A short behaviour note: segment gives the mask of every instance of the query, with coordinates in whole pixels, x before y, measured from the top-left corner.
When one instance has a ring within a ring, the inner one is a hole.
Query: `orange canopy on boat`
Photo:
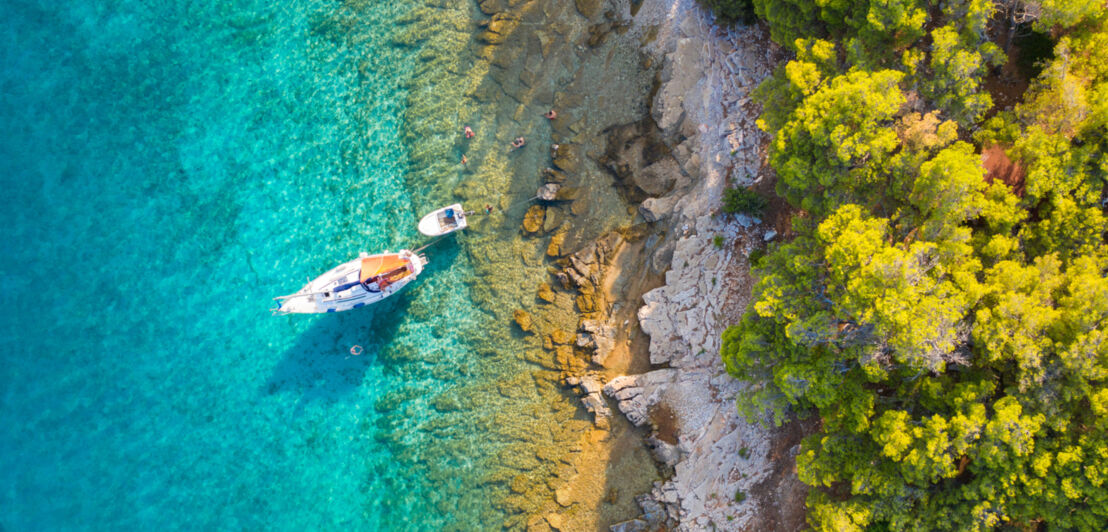
[[[384,274],[403,268],[406,272],[407,262],[398,254],[387,255],[375,256],[362,259],[360,273],[360,280],[364,282],[373,277]]]

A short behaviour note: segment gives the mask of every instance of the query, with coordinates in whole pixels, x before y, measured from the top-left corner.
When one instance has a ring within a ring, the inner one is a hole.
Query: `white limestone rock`
[[[654,222],[670,216],[679,198],[675,196],[668,196],[661,198],[648,198],[639,206],[639,211],[645,222]]]
[[[587,319],[582,321],[581,328],[585,335],[579,334],[577,340],[577,345],[581,347],[588,347],[593,349],[594,353],[592,357],[593,362],[598,365],[603,366],[614,349],[616,332],[614,327],[598,320]]]
[[[763,154],[759,150],[767,138],[756,126],[748,93],[772,71],[776,50],[759,28],[718,28],[694,0],[644,0],[631,28],[641,32],[654,25],[657,36],[645,49],[664,61],[660,87],[653,103],[652,116],[667,135],[680,133],[687,137],[672,153],[685,176],[667,195],[645,202],[639,209],[647,221],[662,220],[672,227],[669,237],[650,260],[656,271],[668,264],[664,285],[645,294],[637,314],[642,330],[650,336],[650,363],[670,366],[640,375],[615,377],[603,389],[635,425],[646,424],[650,407],[662,403],[673,412],[677,445],[656,446],[655,454],[665,463],[677,453],[673,477],[657,486],[640,503],[648,521],[679,530],[703,530],[713,524],[741,531],[757,510],[753,496],[737,504],[733,494],[756,485],[770,473],[769,440],[766,430],[741,418],[733,403],[744,390],[742,384],[726,375],[719,356],[721,331],[739,321],[746,306],[751,286],[746,256],[753,247],[766,240],[766,231],[756,231],[761,220],[749,216],[729,217],[716,216],[724,189],[731,184],[746,186],[759,179]],[[717,249],[711,242],[716,234],[737,245]]]

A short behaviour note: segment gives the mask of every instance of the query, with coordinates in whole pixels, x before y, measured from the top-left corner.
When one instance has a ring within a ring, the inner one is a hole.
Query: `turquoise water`
[[[392,40],[416,2],[334,2],[313,0],[184,2],[13,0],[0,4],[0,178],[6,201],[0,212],[0,309],[0,530],[64,529],[433,529],[487,525],[502,517],[481,482],[498,443],[465,422],[465,407],[442,403],[443,392],[511,374],[510,363],[481,375],[476,359],[502,356],[475,350],[472,339],[485,336],[492,316],[471,304],[467,281],[473,272],[457,238],[430,248],[431,270],[398,297],[368,310],[316,317],[270,316],[271,297],[297,290],[305,280],[362,251],[394,250],[422,242],[414,229],[418,214],[452,198],[427,192],[446,189],[410,180],[405,108],[420,49]],[[360,357],[348,352],[356,344],[366,349]]]

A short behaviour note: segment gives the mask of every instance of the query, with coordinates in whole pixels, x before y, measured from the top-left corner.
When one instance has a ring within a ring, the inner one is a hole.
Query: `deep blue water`
[[[484,326],[481,312],[449,311],[469,307],[464,281],[471,270],[455,241],[432,248],[432,270],[397,298],[369,310],[320,317],[270,316],[271,297],[297,290],[305,280],[363,251],[394,250],[420,243],[414,228],[419,212],[451,198],[412,197],[406,180],[408,147],[401,143],[406,92],[417,49],[392,45],[393,20],[411,10],[413,2],[339,2],[312,0],[184,2],[8,0],[0,4],[0,239],[0,530],[69,529],[432,529],[471,522],[490,511],[468,479],[478,474],[461,443],[447,450],[404,428],[436,412],[417,400],[398,413],[396,404],[470,376],[465,335]],[[435,359],[426,376],[416,360]],[[349,356],[354,344],[365,346],[365,355]]]

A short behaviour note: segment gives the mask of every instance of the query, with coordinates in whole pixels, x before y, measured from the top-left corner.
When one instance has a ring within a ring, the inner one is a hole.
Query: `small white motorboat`
[[[277,308],[273,309],[275,313],[325,313],[345,311],[365,306],[382,300],[397,292],[417,278],[427,263],[426,257],[409,250],[403,250],[397,253],[386,253],[373,255],[363,254],[358,258],[340,265],[311,281],[295,294],[275,298],[279,303]]]
[[[453,204],[428,214],[421,219],[418,225],[418,230],[423,234],[429,236],[441,236],[467,227],[468,225],[466,214],[461,204]]]

